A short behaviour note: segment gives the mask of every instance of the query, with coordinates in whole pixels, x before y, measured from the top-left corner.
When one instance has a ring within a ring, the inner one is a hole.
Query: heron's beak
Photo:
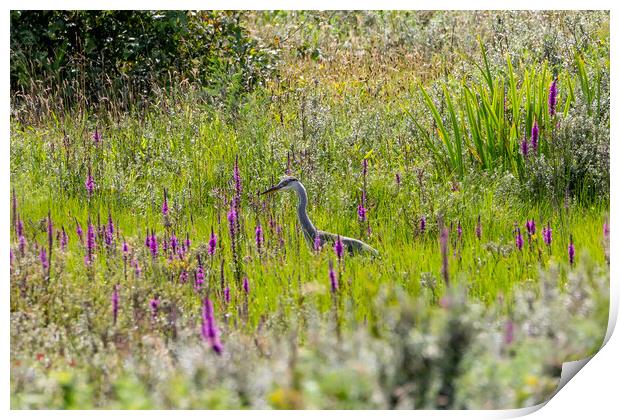
[[[271,193],[280,189],[281,188],[277,185],[274,186],[263,192],[260,194],[262,195],[266,194]]]

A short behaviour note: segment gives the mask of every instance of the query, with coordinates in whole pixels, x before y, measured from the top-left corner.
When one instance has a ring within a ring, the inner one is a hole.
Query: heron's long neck
[[[308,200],[306,191],[304,186],[298,182],[293,183],[293,189],[296,191],[299,198],[298,209],[297,207],[299,221],[305,234],[310,238],[314,238],[316,228],[310,220],[307,213],[307,204]]]

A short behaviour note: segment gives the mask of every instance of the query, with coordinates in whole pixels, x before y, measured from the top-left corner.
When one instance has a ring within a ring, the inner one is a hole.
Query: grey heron
[[[305,237],[310,244],[314,244],[318,237],[321,247],[328,243],[335,243],[339,237],[349,254],[370,254],[378,257],[378,251],[365,243],[359,240],[319,230],[314,225],[311,221],[307,213],[307,207],[308,199],[306,190],[302,183],[295,177],[286,176],[277,184],[260,194],[266,194],[278,191],[293,190],[296,192],[299,200],[297,210],[298,217]]]

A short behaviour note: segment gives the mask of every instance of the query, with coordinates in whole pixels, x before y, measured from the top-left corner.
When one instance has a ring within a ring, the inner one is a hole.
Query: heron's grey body
[[[321,248],[328,243],[335,243],[339,237],[347,251],[351,254],[371,254],[377,256],[378,252],[373,248],[359,240],[319,230],[314,225],[311,221],[307,213],[307,209],[308,199],[305,187],[296,178],[290,177],[286,177],[277,185],[264,192],[266,193],[279,190],[294,190],[297,194],[299,200],[297,210],[298,218],[301,225],[304,236],[309,243],[314,246],[318,234]]]

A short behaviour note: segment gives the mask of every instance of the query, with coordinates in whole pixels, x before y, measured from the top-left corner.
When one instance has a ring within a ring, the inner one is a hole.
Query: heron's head
[[[265,194],[275,192],[275,191],[286,190],[292,189],[294,184],[298,182],[297,178],[290,176],[285,176],[279,183],[275,185],[260,194]]]

